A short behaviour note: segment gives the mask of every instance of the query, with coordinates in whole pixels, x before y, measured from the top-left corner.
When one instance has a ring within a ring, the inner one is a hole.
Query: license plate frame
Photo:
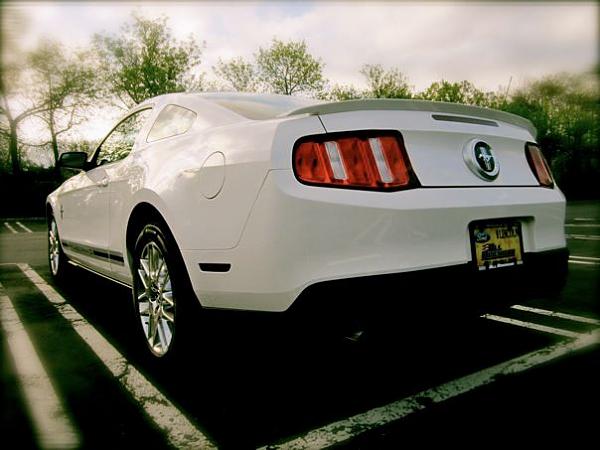
[[[523,250],[522,225],[520,221],[515,219],[498,219],[473,222],[469,227],[469,236],[472,252],[472,260],[475,267],[478,271],[487,271],[510,267],[516,267],[523,264]]]

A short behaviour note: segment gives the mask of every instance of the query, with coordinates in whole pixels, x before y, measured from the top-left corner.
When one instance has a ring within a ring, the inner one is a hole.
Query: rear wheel
[[[58,232],[58,228],[55,219],[51,216],[48,231],[48,257],[50,272],[53,277],[57,280],[62,280],[65,276],[69,266],[67,258],[62,249]]]
[[[133,263],[133,289],[134,311],[137,318],[138,328],[148,350],[154,358],[163,358],[173,355],[179,348],[183,339],[184,318],[182,312],[186,292],[185,283],[174,245],[170,243],[165,233],[158,224],[148,224],[141,230],[135,245]]]

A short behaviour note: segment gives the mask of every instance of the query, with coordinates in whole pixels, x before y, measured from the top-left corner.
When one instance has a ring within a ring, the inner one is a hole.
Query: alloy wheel
[[[137,273],[139,284],[136,292],[138,312],[148,346],[153,354],[160,357],[166,354],[171,344],[175,329],[175,301],[173,295],[171,279],[165,258],[162,251],[155,242],[150,241],[143,248],[140,254],[137,267]]]
[[[57,227],[55,220],[53,218],[48,234],[48,252],[49,260],[51,271],[54,276],[58,275],[60,266],[60,246]]]

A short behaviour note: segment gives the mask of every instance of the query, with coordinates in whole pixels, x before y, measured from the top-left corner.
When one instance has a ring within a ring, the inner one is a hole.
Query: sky
[[[226,59],[236,56],[251,58],[260,46],[267,46],[272,38],[305,40],[311,52],[325,62],[325,74],[332,82],[365,86],[359,67],[366,63],[397,67],[407,75],[412,85],[420,90],[441,77],[453,81],[468,79],[483,89],[493,90],[506,85],[512,75],[515,85],[546,74],[562,71],[584,71],[593,68],[598,56],[598,6],[594,3],[575,3],[539,2],[524,4],[508,2],[462,3],[445,2],[437,3],[330,1],[306,2],[237,2],[144,2],[140,3],[82,2],[5,3],[4,27],[15,9],[24,18],[19,40],[23,48],[30,48],[47,36],[71,46],[86,46],[94,33],[117,33],[134,9],[149,17],[167,16],[174,35],[183,38],[192,34],[200,41],[206,42],[202,67],[209,75],[218,58]]]
[[[272,38],[305,40],[310,52],[325,63],[324,74],[332,84],[352,84],[359,88],[367,87],[359,69],[366,63],[398,68],[405,74],[414,88],[420,91],[436,80],[458,81],[466,79],[485,90],[505,89],[512,77],[511,91],[532,79],[563,71],[576,72],[588,71],[598,63],[598,6],[595,2],[473,3],[434,2],[416,3],[395,1],[373,2],[346,1],[286,2],[143,2],[139,3],[83,2],[46,2],[3,3],[2,25],[16,40],[15,44],[25,50],[33,48],[42,40],[52,38],[74,48],[88,45],[94,33],[117,34],[121,26],[131,19],[131,12],[136,11],[150,18],[166,15],[175,38],[185,38],[192,34],[197,40],[206,42],[201,67],[210,80],[213,76],[211,68],[221,58],[225,60],[237,56],[251,58],[258,48],[268,46]]]

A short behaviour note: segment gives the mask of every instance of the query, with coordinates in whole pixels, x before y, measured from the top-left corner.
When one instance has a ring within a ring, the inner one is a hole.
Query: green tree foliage
[[[362,67],[360,73],[366,77],[368,86],[368,90],[365,94],[366,97],[383,98],[411,98],[413,95],[409,84],[406,77],[396,68],[386,70],[379,64],[373,65],[367,64]]]
[[[291,95],[299,93],[314,95],[322,90],[325,82],[322,72],[324,65],[321,61],[310,54],[305,41],[294,41],[284,42],[274,38],[269,48],[260,48],[256,57],[256,62],[258,73],[258,78],[265,86],[268,91],[278,94]]]
[[[242,57],[238,57],[225,62],[221,59],[219,59],[217,65],[213,67],[213,72],[222,79],[226,81],[227,85],[226,89],[243,92],[255,92],[258,88],[258,80],[256,70],[253,64],[244,60]]]
[[[133,14],[133,24],[123,26],[120,36],[94,35],[94,45],[103,64],[105,77],[112,91],[125,105],[138,104],[151,97],[168,93],[195,90],[200,90],[202,86],[202,77],[193,73],[200,63],[202,47],[191,35],[187,41],[179,41],[172,37],[166,17],[152,20]]]
[[[593,74],[574,75],[570,74],[561,74],[544,78],[533,82],[513,95],[502,109],[525,117],[532,121],[538,130],[538,140],[551,164],[560,185],[569,195],[582,196],[600,196],[600,110],[600,92],[597,77]]]
[[[348,85],[341,85],[335,84],[328,90],[320,93],[319,98],[324,100],[335,101],[340,101],[358,99],[363,98],[364,94],[356,89],[354,86]]]
[[[435,101],[458,103],[470,105],[487,106],[489,102],[489,95],[478,89],[470,82],[466,80],[454,83],[444,80],[434,82],[424,91],[418,95],[418,98]]]

